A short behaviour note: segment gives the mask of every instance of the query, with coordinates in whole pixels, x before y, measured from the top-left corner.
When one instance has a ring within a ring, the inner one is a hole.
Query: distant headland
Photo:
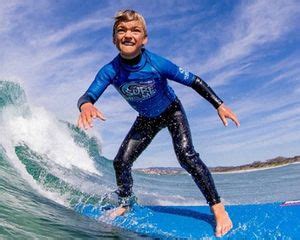
[[[226,173],[237,172],[252,171],[265,169],[283,166],[296,163],[300,163],[300,156],[290,157],[292,158],[279,157],[262,162],[260,161],[256,161],[252,163],[238,166],[227,166],[225,167],[221,166],[215,167],[211,167],[209,168],[212,173]],[[161,175],[170,175],[185,174],[186,172],[184,169],[175,167],[153,167],[149,168],[140,168],[133,170],[136,172],[140,172],[148,174]]]

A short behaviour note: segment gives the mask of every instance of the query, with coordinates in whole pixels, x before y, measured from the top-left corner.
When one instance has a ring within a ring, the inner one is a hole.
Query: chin
[[[136,52],[122,51],[121,50],[121,55],[127,58],[132,58],[138,55],[138,52],[134,51]]]

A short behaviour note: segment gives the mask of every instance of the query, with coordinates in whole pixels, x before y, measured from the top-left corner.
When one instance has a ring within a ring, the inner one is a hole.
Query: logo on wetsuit
[[[132,101],[136,101],[145,100],[151,98],[156,93],[155,84],[154,80],[148,80],[150,81],[142,82],[131,82],[123,84],[120,88],[122,95],[128,100]]]
[[[179,67],[179,72],[184,75],[184,79],[186,80],[189,79],[189,72],[183,68],[181,67]]]

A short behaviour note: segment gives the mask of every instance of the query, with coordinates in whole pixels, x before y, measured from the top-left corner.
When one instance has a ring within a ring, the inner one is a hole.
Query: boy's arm
[[[153,54],[152,60],[153,59],[160,71],[166,78],[170,79],[187,86],[192,87],[196,91],[204,98],[208,101],[217,109],[219,117],[225,126],[229,125],[228,124],[226,118],[231,119],[238,127],[240,124],[236,116],[223,102],[209,86],[206,82],[199,77],[187,71],[168,60]]]
[[[194,81],[192,82],[191,87],[204,98],[208,101],[217,109],[223,102],[209,86],[205,81],[200,78],[201,77],[196,76]]]
[[[224,125],[225,126],[229,125],[228,124],[226,118],[230,119],[234,122],[237,127],[240,126],[239,120],[238,119],[236,115],[232,112],[230,108],[228,108],[212,89],[211,89],[205,81],[200,78],[201,77],[196,76],[194,81],[192,82],[191,87],[204,98],[212,104],[218,112],[218,114],[220,118]]]
[[[226,106],[223,102],[216,94],[208,85],[205,81],[200,78],[201,77],[196,76],[194,81],[192,82],[191,87],[204,98],[212,104],[217,110],[219,116],[225,127],[226,126],[228,125],[226,118],[228,118],[232,120],[236,125],[236,126],[240,126],[240,124],[238,120],[236,115],[231,111],[231,109]]]
[[[103,93],[105,90],[109,85],[114,73],[113,73],[111,68],[110,65],[105,65],[97,74],[94,80],[87,90],[79,99],[77,105],[80,111],[81,111],[81,106],[85,103],[90,103],[94,104]]]
[[[78,127],[82,128],[87,129],[92,127],[92,121],[94,118],[98,118],[102,120],[105,120],[105,118],[101,111],[99,110],[93,105],[103,93],[110,83],[110,79],[112,78],[112,72],[108,66],[104,66],[97,74],[95,79],[86,92],[79,99],[77,105],[79,109],[80,113],[77,123]]]

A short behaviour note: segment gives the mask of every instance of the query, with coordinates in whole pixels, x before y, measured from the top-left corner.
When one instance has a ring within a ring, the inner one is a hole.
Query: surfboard
[[[214,239],[214,231],[215,225],[214,218],[210,211],[209,207],[205,206],[140,206],[135,204],[129,212],[112,220],[111,224],[118,227],[151,237],[166,238],[173,238]],[[300,237],[300,201],[291,201],[283,203],[275,203],[244,205],[239,205],[225,206],[233,222],[234,228],[221,239],[296,239]],[[99,207],[90,204],[88,205],[80,204],[75,207],[75,211],[85,216],[93,218],[99,221],[108,221],[105,218],[105,210]]]

